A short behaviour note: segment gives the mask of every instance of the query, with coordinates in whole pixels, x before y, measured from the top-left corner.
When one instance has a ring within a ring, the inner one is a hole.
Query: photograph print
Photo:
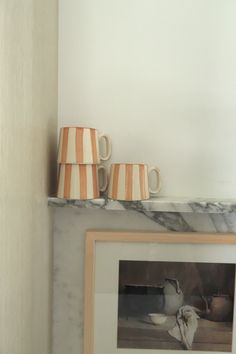
[[[235,286],[235,264],[209,263],[142,261],[126,261],[119,261],[119,289],[118,314],[117,348],[175,350],[187,350],[219,352],[232,352],[233,322]]]

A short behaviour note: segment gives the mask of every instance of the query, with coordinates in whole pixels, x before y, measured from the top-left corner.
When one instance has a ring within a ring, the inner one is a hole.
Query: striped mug
[[[109,186],[108,191],[108,196],[110,199],[119,200],[129,201],[149,199],[150,194],[156,194],[160,191],[161,187],[160,172],[157,167],[153,167],[149,168],[146,164],[134,164],[120,163],[116,163],[111,165]],[[156,175],[156,188],[152,189],[149,182],[150,176],[153,171]]]
[[[60,129],[60,133],[58,155],[58,163],[63,164],[99,164],[102,159],[104,161],[109,159],[111,155],[111,141],[108,135],[103,134],[99,136],[97,130],[93,128],[75,127],[64,127]],[[106,153],[103,157],[99,150],[99,142],[104,138]]]
[[[100,191],[105,191],[107,187],[108,181],[106,168],[103,166],[97,166],[96,164],[90,165],[60,164],[59,168],[57,198],[70,199],[78,199],[82,200],[98,198],[100,195]],[[99,177],[100,171],[102,171],[103,177],[103,185],[100,185],[99,181]]]

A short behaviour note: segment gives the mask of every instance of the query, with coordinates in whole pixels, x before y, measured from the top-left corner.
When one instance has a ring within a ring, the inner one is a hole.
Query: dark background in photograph
[[[132,261],[120,261],[119,266],[119,294],[122,294],[126,285],[131,284],[161,286],[164,284],[165,278],[174,278],[178,280],[186,301],[190,300],[192,296],[197,297],[202,295],[205,296],[209,296],[215,294],[226,294],[234,297],[234,291],[235,269],[235,264],[202,263],[180,262],[166,262]]]

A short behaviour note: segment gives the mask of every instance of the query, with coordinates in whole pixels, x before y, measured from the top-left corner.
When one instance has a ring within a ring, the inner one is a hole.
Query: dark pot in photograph
[[[205,317],[209,320],[219,322],[223,322],[232,321],[233,315],[233,302],[229,295],[214,295],[210,297],[207,298],[205,297],[204,296],[204,300],[206,304],[206,315]]]

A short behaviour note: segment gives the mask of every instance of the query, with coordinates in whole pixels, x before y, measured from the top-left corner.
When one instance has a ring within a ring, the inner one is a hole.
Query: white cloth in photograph
[[[195,308],[191,306],[187,305],[186,306],[182,306],[178,311],[177,315],[176,324],[174,328],[168,331],[168,333],[182,343],[187,350],[191,350],[194,337],[196,331],[198,327],[198,319],[200,318],[195,311]]]

